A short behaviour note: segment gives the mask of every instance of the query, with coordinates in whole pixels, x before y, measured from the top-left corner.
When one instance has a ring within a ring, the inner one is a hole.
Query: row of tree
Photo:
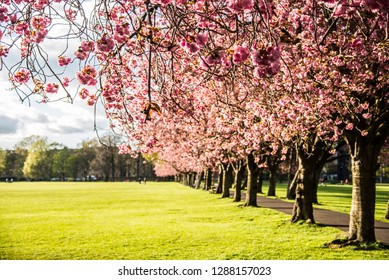
[[[144,153],[157,153],[159,158],[180,172],[200,172],[205,169],[220,169],[229,174],[231,168],[247,167],[247,186],[246,205],[256,204],[255,186],[261,167],[272,169],[280,159],[285,160],[295,149],[299,164],[298,172],[301,183],[296,189],[296,206],[300,214],[298,219],[314,222],[312,202],[320,172],[326,159],[337,150],[341,142],[345,141],[350,154],[353,189],[350,216],[349,241],[375,242],[374,223],[376,170],[379,155],[389,133],[389,96],[388,71],[389,3],[384,0],[226,0],[162,0],[128,1],[104,0],[95,1],[67,0],[46,1],[34,0],[30,1],[2,1],[0,56],[12,87],[23,100],[32,97],[44,102],[61,99],[74,100],[76,93],[90,105],[102,102],[112,128],[128,137],[128,146],[120,146],[121,152],[128,152],[135,146]]]
[[[117,146],[119,141],[119,137],[110,135],[97,139],[82,142],[77,149],[70,149],[62,144],[54,142],[50,142],[47,138],[33,135],[24,139],[14,146],[14,150],[6,150],[0,149],[0,177],[4,180],[8,179],[19,180],[103,180],[107,181],[126,180],[137,180],[144,177],[151,178],[155,177],[152,164],[145,160],[142,154],[136,157],[126,154],[119,154]]]

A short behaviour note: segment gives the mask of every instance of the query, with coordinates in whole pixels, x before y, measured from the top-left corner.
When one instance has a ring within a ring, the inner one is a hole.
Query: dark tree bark
[[[223,174],[221,166],[219,166],[219,170],[218,179],[217,187],[215,192],[216,194],[220,194],[222,193],[223,179]]]
[[[261,168],[259,168],[258,172],[258,176],[256,190],[257,188],[257,193],[259,193],[263,194],[263,169]]]
[[[266,159],[269,171],[270,171],[269,182],[269,186],[267,196],[276,196],[276,187],[277,173],[278,167],[281,161],[279,157],[277,156],[270,155],[266,157]]]
[[[346,140],[350,150],[352,175],[352,202],[350,214],[349,235],[349,239],[353,241],[366,242],[375,242],[374,218],[376,193],[376,171],[378,167],[378,156],[388,134],[388,124],[381,126],[382,130],[378,130],[377,134],[370,134],[365,137],[346,134]]]
[[[196,174],[195,187],[196,189],[200,189],[202,180],[203,180],[204,176],[204,171],[200,172],[197,172]]]
[[[295,197],[292,198],[291,196],[291,192],[292,180],[295,178],[292,178],[293,165],[294,157],[294,149],[290,149],[290,156],[289,169],[288,173],[287,188],[286,198],[289,199],[294,199]]]
[[[245,165],[243,161],[237,161],[233,166],[235,170],[235,177],[234,181],[235,189],[233,200],[235,202],[240,202],[241,200],[241,194],[243,181],[243,177],[245,170]]]
[[[223,173],[223,177],[222,194],[222,198],[226,198],[230,197],[230,188],[232,187],[233,181],[233,169],[232,164],[228,163],[223,163],[222,165],[221,163]]]
[[[204,178],[204,188],[202,189],[206,190],[210,190],[212,188],[213,180],[213,173],[211,169],[209,168],[208,167],[205,171]]]
[[[299,174],[300,171],[298,169],[292,180],[288,188],[287,198],[290,199],[295,199],[296,197],[296,192],[297,182]]]
[[[296,222],[300,220],[304,220],[308,223],[315,223],[313,212],[313,203],[315,188],[317,188],[316,175],[320,165],[323,156],[327,154],[327,149],[326,144],[317,137],[312,135],[311,139],[305,142],[301,145],[297,145],[297,152],[299,163],[298,183],[296,189],[296,196],[292,216],[292,222]]]
[[[247,155],[246,159],[247,171],[248,174],[247,179],[247,188],[246,199],[244,205],[245,206],[252,206],[257,207],[257,182],[259,173],[259,169],[257,163],[255,163],[254,155],[252,153],[248,155]]]

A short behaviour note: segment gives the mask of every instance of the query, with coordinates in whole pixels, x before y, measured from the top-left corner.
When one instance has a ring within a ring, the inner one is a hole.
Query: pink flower
[[[58,59],[58,65],[60,66],[64,66],[68,65],[71,61],[71,58],[67,58],[64,56],[59,56]]]
[[[69,86],[70,80],[68,77],[64,77],[62,80],[62,83],[64,87],[68,87]]]
[[[227,0],[227,7],[232,11],[236,13],[238,13],[244,10],[252,10],[254,6],[254,1],[252,0]]]
[[[30,72],[28,70],[24,69],[20,70],[21,71],[16,72],[13,78],[15,82],[20,83],[27,83],[29,81],[30,77]]]
[[[85,60],[88,56],[90,52],[94,50],[94,46],[95,46],[94,42],[87,41],[83,41],[77,51],[74,53],[77,58],[81,60]]]
[[[208,36],[204,34],[199,33],[198,35],[197,33],[195,40],[198,45],[198,46],[202,47],[206,45],[204,44],[206,44],[208,40]]]
[[[108,34],[104,34],[97,42],[96,49],[99,51],[104,52],[108,52],[112,50],[114,48],[115,44],[114,40],[111,38],[106,35]]]
[[[352,42],[351,47],[351,48],[355,50],[356,52],[360,53],[363,49],[364,48],[363,41],[359,39],[356,39]]]
[[[22,22],[18,22],[14,27],[14,29],[15,33],[20,34],[27,34],[28,32],[27,33],[28,28],[28,24],[26,22],[20,21]]]
[[[90,94],[88,90],[84,88],[83,88],[79,91],[79,95],[82,99],[86,99]]]
[[[180,42],[181,47],[182,47],[189,53],[193,54],[198,52],[199,51],[199,47],[196,43],[192,42],[188,42],[187,40],[183,39]],[[193,38],[190,36],[188,36],[188,38]],[[196,39],[189,39],[194,41]]]
[[[33,2],[33,6],[36,10],[40,10],[47,6],[49,3],[49,1],[47,0],[36,0],[34,1]]]
[[[97,99],[98,98],[94,95],[90,95],[88,101],[87,99],[87,104],[90,106],[92,106],[96,103]]]
[[[353,123],[348,123],[346,126],[346,130],[352,130],[354,127]]]
[[[76,73],[76,77],[80,83],[85,85],[92,86],[96,85],[97,82],[96,77],[97,77],[97,73],[96,69],[88,65],[87,66],[83,68],[81,72],[78,72]]]
[[[39,43],[43,42],[43,41],[47,35],[48,34],[48,30],[46,29],[42,29],[44,30],[35,31],[31,32],[31,38],[33,42]]]
[[[249,55],[249,52],[247,47],[241,46],[236,46],[234,49],[233,62],[236,63],[241,63],[248,59]]]
[[[0,7],[0,22],[3,22],[8,21],[9,17],[8,16],[8,9],[5,7]]]
[[[48,27],[51,23],[51,19],[47,17],[41,16],[34,16],[31,20],[31,25],[34,29],[41,30],[42,30]]]
[[[7,57],[8,53],[9,53],[9,49],[5,47],[2,45],[0,45],[0,57]]]
[[[55,83],[50,83],[46,85],[45,90],[48,93],[57,93],[59,88],[59,85]]]
[[[365,113],[362,115],[364,117],[362,118],[369,119],[372,117],[371,113]]]
[[[65,14],[67,19],[71,21],[74,21],[76,18],[77,14],[77,10],[67,9],[66,11],[65,9]]]

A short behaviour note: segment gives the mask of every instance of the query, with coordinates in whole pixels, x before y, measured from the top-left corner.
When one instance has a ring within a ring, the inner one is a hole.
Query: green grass
[[[229,199],[220,199],[218,195],[212,195],[204,191],[191,189],[176,183],[159,183],[151,182],[146,185],[135,183],[36,183],[0,184],[0,259],[56,259],[65,260],[72,259],[155,260],[168,259],[188,260],[239,259],[302,260],[309,259],[330,260],[353,259],[372,260],[389,259],[388,250],[358,250],[352,247],[340,248],[326,248],[324,244],[342,236],[342,232],[334,228],[311,225],[289,223],[289,216],[270,209],[260,208],[240,208]]]
[[[318,187],[318,199],[319,205],[313,206],[317,208],[327,209],[348,214],[350,213],[352,192],[352,185],[326,184]],[[389,196],[389,184],[377,184],[376,189],[376,200],[375,219],[385,222],[389,222],[385,217],[387,203]],[[277,184],[276,193],[278,197],[283,198],[286,196],[286,183]],[[268,182],[264,182],[263,189],[264,194],[268,193],[267,192],[268,186]]]

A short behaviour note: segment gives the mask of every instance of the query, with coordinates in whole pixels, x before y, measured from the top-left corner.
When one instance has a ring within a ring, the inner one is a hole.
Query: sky
[[[94,112],[93,107],[88,106],[83,99],[76,98],[74,104],[67,103],[62,101],[57,101],[45,104],[39,104],[33,97],[28,101],[21,103],[18,96],[15,92],[4,90],[4,81],[0,78],[0,148],[5,149],[12,149],[15,145],[26,137],[33,135],[46,136],[50,142],[58,142],[70,148],[76,148],[82,141],[95,138],[97,133],[94,130]],[[109,132],[109,125],[102,110],[96,114],[97,126],[99,135],[103,135]]]
[[[44,104],[38,103],[34,96],[22,104],[16,92],[8,90],[10,86],[6,67],[0,67],[0,148],[5,149],[12,149],[19,142],[25,138],[32,135],[46,136],[50,142],[58,142],[70,148],[75,148],[83,141],[97,137],[94,127],[94,121],[96,117],[99,136],[109,133],[109,124],[100,103],[95,117],[94,108],[87,105],[85,101],[80,98],[75,98],[73,104],[62,101],[51,102]],[[57,36],[68,34],[69,30],[61,25],[52,25],[54,26],[49,32],[48,36],[42,44],[48,56],[48,61],[51,66],[57,68],[57,57],[65,47],[64,54],[73,58],[73,54],[80,44],[79,38],[71,40],[67,40],[66,43],[54,39],[50,40],[50,35]],[[9,55],[0,62],[12,65],[20,59],[20,53],[10,50]],[[86,0],[83,4],[86,11],[91,11],[95,1]],[[71,94],[75,93],[78,86],[73,83],[69,88]],[[70,66],[69,77],[74,78],[76,69]],[[3,36],[3,40],[7,40],[6,36]]]

